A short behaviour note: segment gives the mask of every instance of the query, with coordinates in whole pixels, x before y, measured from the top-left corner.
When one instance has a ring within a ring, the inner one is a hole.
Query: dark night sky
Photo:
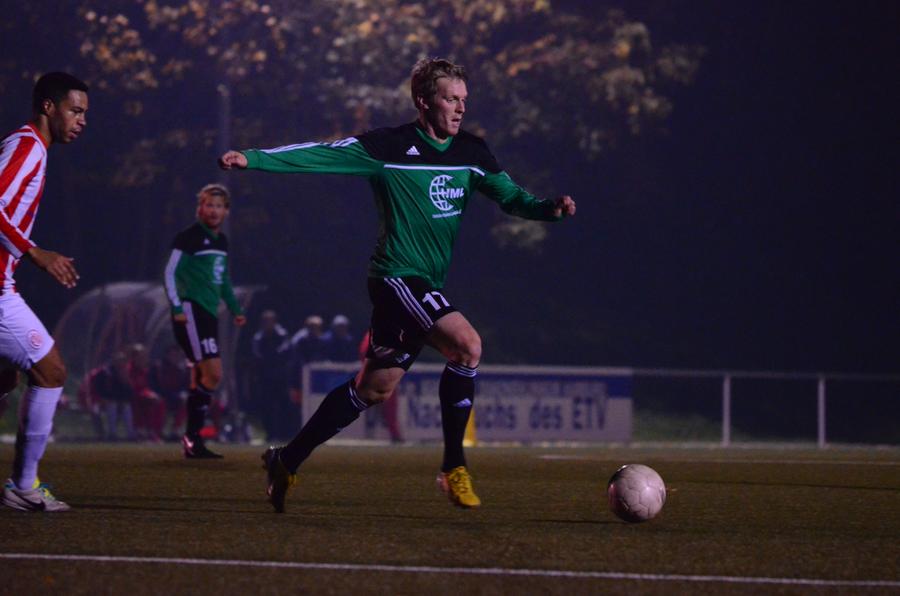
[[[898,371],[900,334],[898,270],[900,227],[898,204],[898,99],[895,80],[900,56],[898,4],[887,2],[837,3],[805,2],[629,2],[629,14],[647,20],[656,42],[688,40],[708,48],[696,84],[674,96],[676,108],[667,133],[617,156],[606,175],[609,183],[596,203],[581,201],[584,220],[597,221],[609,244],[634,251],[611,261],[614,271],[599,287],[618,282],[631,289],[608,302],[613,310],[651,319],[653,330],[668,324],[672,341],[705,346],[701,356],[707,364],[777,368]],[[650,168],[630,169],[628,161],[649,155]],[[691,355],[674,359],[685,364],[700,364]]]
[[[898,173],[897,75],[900,2],[716,2],[651,0],[627,3],[627,13],[647,23],[656,45],[677,42],[704,45],[706,50],[696,83],[673,94],[675,109],[665,132],[629,141],[591,170],[559,179],[558,191],[572,193],[580,203],[578,217],[553,228],[540,258],[504,253],[485,240],[494,207],[480,200],[465,220],[447,288],[486,337],[486,345],[533,346],[512,358],[531,362],[891,372],[900,372],[900,321]],[[362,276],[374,229],[365,183],[343,186],[367,205],[346,220],[338,207],[319,202],[315,218],[332,221],[321,238],[341,238],[340,256],[353,263],[280,280],[265,280],[297,311],[285,317],[296,325],[307,311],[329,301],[361,320],[368,312]],[[61,293],[23,266],[17,278],[38,312],[52,325],[59,314]],[[302,182],[249,174],[258,198],[280,206],[297,199],[283,196]],[[318,263],[334,263],[332,250],[310,238],[286,249]],[[36,234],[45,238],[66,228],[63,213],[47,201]],[[248,258],[234,263],[247,282],[260,267]],[[47,199],[56,192],[53,168],[52,156]],[[588,11],[597,9],[594,3],[561,2]],[[89,133],[97,134],[103,122],[95,118]],[[126,224],[117,233],[124,238],[132,236]]]
[[[679,201],[689,205],[693,196],[706,199],[686,209],[683,219],[703,221],[711,239],[704,251],[713,256],[713,270],[739,272],[716,298],[720,311],[731,312],[738,337],[746,337],[760,356],[770,352],[773,364],[780,361],[807,368],[898,370],[900,363],[900,331],[898,269],[900,230],[898,194],[898,129],[896,75],[900,56],[898,4],[887,2],[833,3],[808,2],[741,3],[744,9],[716,2],[728,14],[695,10],[696,30],[705,32],[699,41],[711,49],[693,94],[704,99],[705,106],[683,101],[684,117],[675,118],[671,139],[680,155],[671,186],[679,189]],[[760,316],[775,324],[761,325]]]

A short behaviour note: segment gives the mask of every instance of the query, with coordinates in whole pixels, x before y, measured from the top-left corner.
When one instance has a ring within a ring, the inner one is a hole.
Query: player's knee
[[[221,370],[204,370],[206,371],[201,371],[199,381],[205,388],[211,391],[216,390],[221,382],[222,374]]]
[[[221,381],[223,374],[221,360],[218,358],[211,358],[199,362],[196,367],[196,380],[210,391],[217,389]]]
[[[373,405],[379,404],[383,402],[391,396],[394,389],[369,385],[364,385],[356,388],[357,396],[367,403]]]
[[[41,387],[51,388],[60,387],[64,385],[67,375],[66,366],[60,358],[47,356],[43,359],[29,371],[29,379],[32,384]]]
[[[364,367],[356,377],[354,383],[354,388],[358,397],[367,403],[373,405],[378,404],[383,402],[392,396],[403,374],[402,369],[398,368],[386,369],[378,369],[373,375],[372,371]]]
[[[480,335],[473,329],[459,338],[453,354],[451,355],[450,360],[457,363],[473,368],[477,366],[480,361],[482,354],[482,345]]]

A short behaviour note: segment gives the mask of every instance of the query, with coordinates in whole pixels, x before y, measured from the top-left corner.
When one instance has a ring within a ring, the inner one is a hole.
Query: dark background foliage
[[[0,124],[11,130],[27,118],[31,85],[39,73],[66,68],[92,84],[88,133],[71,147],[52,147],[46,192],[34,238],[38,243],[76,257],[83,279],[75,295],[108,281],[159,278],[173,234],[192,220],[195,190],[210,180],[225,179],[236,194],[230,229],[235,282],[269,286],[256,305],[274,307],[293,330],[309,312],[348,314],[360,330],[369,314],[363,276],[375,229],[375,215],[366,181],[323,176],[221,175],[213,162],[223,147],[265,147],[309,140],[332,139],[414,118],[406,87],[409,67],[421,55],[443,54],[469,66],[471,102],[466,127],[484,136],[514,179],[541,195],[572,194],[578,200],[578,216],[559,225],[518,225],[485,200],[474,201],[459,239],[446,291],[484,335],[486,361],[897,372],[898,368],[898,253],[896,80],[898,10],[895,3],[729,2],[656,1],[619,3],[504,1],[367,2],[199,1],[169,6],[159,1],[19,3],[3,0]],[[51,326],[74,297],[25,264],[16,275],[21,291]]]

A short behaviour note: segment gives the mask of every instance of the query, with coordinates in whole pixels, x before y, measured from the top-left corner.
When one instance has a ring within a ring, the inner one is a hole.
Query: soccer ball
[[[637,464],[629,464],[621,467],[613,474],[608,483],[607,492],[609,507],[612,512],[624,521],[633,523],[646,521],[656,516],[661,510],[666,500],[666,488],[663,480],[657,472],[648,466]]]

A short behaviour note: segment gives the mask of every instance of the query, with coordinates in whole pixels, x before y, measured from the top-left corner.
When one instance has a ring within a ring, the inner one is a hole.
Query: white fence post
[[[726,374],[723,379],[722,396],[722,446],[726,447],[730,446],[731,440],[731,376]]]
[[[818,428],[817,439],[817,444],[820,449],[826,447],[826,381],[824,376],[819,376],[818,381],[817,416],[817,424]]]

